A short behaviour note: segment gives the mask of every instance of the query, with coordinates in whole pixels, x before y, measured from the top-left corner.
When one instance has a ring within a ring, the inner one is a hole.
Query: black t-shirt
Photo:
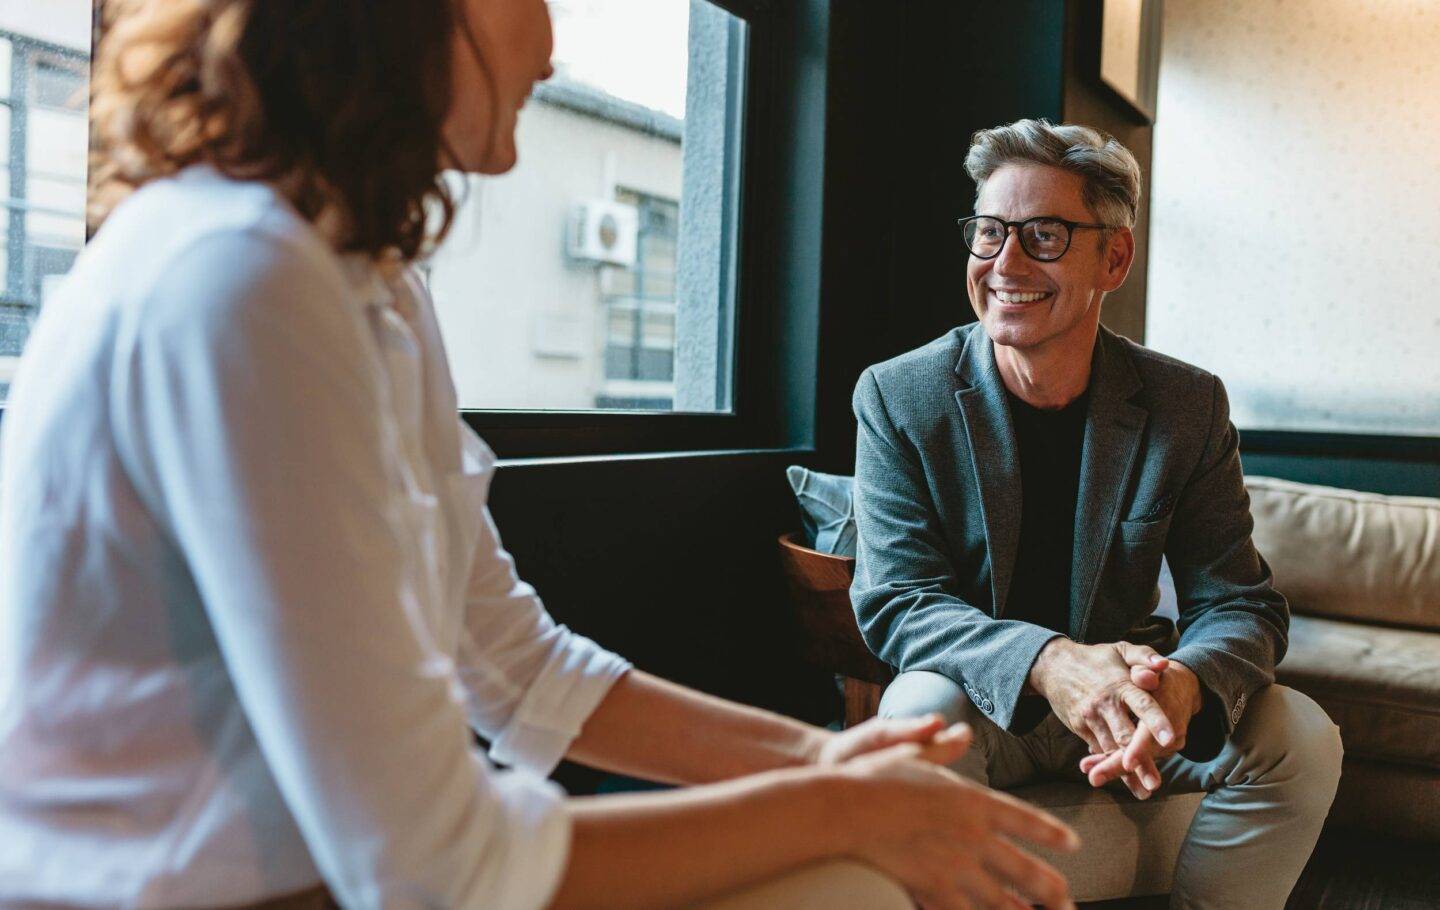
[[[1069,629],[1071,569],[1074,544],[1074,531],[1085,423],[1089,397],[1087,392],[1060,410],[1038,410],[1007,391],[1019,453],[1022,500],[1022,511],[1018,549],[1003,618],[1024,620],[1068,635]]]

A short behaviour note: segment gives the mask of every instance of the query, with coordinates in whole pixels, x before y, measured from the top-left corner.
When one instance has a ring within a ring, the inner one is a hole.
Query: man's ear
[[[1102,272],[1100,290],[1107,293],[1117,289],[1123,284],[1133,263],[1135,254],[1135,238],[1132,230],[1126,226],[1112,231],[1105,245],[1101,267]]]

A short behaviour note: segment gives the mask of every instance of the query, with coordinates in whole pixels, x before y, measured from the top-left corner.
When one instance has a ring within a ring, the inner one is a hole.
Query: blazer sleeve
[[[1274,588],[1271,570],[1252,543],[1253,523],[1238,450],[1238,434],[1230,419],[1228,400],[1221,381],[1213,377],[1209,437],[1195,469],[1177,502],[1166,542],[1166,555],[1174,578],[1179,610],[1180,645],[1170,656],[1194,671],[1205,688],[1207,705],[1193,722],[1185,754],[1196,761],[1214,757],[1241,718],[1250,695],[1274,681],[1274,668],[1284,655],[1288,642],[1289,612],[1285,598]]]
[[[850,595],[862,636],[879,658],[903,670],[931,670],[959,681],[973,702],[1001,727],[1023,733],[1044,717],[1043,698],[1021,696],[1031,667],[1040,650],[1060,633],[1026,622],[997,619],[963,599],[921,459],[913,443],[895,427],[874,373],[868,369],[861,377],[852,400],[858,424],[855,491],[855,509],[858,533],[857,564]]]

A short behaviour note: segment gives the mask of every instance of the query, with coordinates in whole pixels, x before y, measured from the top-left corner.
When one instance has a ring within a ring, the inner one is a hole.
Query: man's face
[[[994,344],[1033,351],[1059,339],[1094,338],[1103,294],[1121,285],[1133,256],[1133,242],[1128,228],[1108,233],[1093,229],[1076,229],[1067,252],[1056,261],[1042,263],[1023,251],[1017,231],[1012,231],[999,255],[987,261],[970,255],[966,284],[974,310]],[[1099,221],[1082,200],[1083,178],[1072,172],[1044,165],[1008,164],[997,169],[985,183],[977,201],[976,213],[1016,222],[1038,216],[1051,216],[1068,221],[1093,223]]]

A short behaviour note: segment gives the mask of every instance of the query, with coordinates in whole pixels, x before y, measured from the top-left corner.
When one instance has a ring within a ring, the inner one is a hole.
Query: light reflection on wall
[[[1315,0],[1300,4],[1271,0],[1242,4],[1211,0],[1175,0],[1167,4],[1155,141],[1147,344],[1217,372],[1230,389],[1235,421],[1240,427],[1440,435],[1440,120],[1440,3]]]

